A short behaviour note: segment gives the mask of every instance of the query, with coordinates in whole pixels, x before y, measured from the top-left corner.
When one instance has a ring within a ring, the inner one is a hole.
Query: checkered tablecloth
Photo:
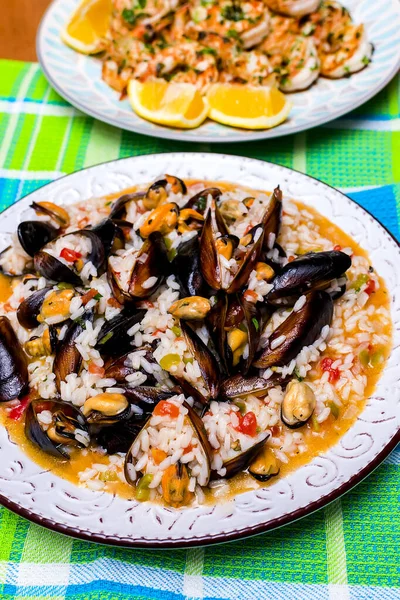
[[[139,600],[227,599],[238,600],[400,600],[399,506],[400,492],[400,453],[399,448],[366,480],[339,500],[307,518],[270,533],[246,540],[204,549],[152,551],[119,549],[78,541],[49,532],[0,507],[0,599]],[[320,128],[283,139],[242,144],[189,144],[154,139],[112,128],[82,114],[63,101],[48,85],[37,64],[6,61],[0,61],[0,208],[4,209],[23,195],[64,174],[107,160],[146,153],[195,150],[245,155],[282,164],[305,172],[345,191],[382,221],[396,237],[400,237],[400,78],[396,79],[371,102],[346,117]]]

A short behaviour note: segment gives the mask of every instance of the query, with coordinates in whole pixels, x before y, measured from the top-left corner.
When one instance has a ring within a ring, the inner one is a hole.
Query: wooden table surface
[[[2,0],[0,3],[0,58],[16,59],[30,61],[36,61],[35,43],[36,33],[39,23],[44,12],[51,0]]]

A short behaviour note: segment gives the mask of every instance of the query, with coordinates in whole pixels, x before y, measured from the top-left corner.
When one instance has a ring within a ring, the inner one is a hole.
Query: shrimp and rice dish
[[[24,215],[8,247],[0,254],[1,285],[9,288],[0,305],[0,395],[2,420],[28,453],[35,451],[38,463],[48,457],[57,473],[74,471],[76,483],[96,491],[122,492],[139,501],[161,501],[176,509],[217,498],[235,481],[243,481],[243,490],[258,487],[319,454],[323,443],[332,445],[357,417],[382,371],[391,346],[391,322],[388,292],[365,252],[343,232],[311,208],[284,196],[279,186],[273,192],[249,190],[235,184],[206,182],[166,175],[147,186],[138,186],[112,198],[107,196],[62,206],[46,201],[34,202]],[[271,10],[278,4],[300,7],[301,2],[270,2]],[[198,6],[211,12],[215,5]],[[314,19],[308,16],[302,27]]]

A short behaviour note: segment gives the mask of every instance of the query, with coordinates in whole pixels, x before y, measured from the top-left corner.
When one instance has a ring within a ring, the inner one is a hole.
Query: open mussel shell
[[[304,255],[287,264],[276,277],[273,282],[273,287],[266,297],[266,301],[271,304],[278,305],[293,305],[302,294],[314,289],[323,289],[329,286],[330,282],[334,279],[340,278],[351,266],[351,258],[345,253],[338,251],[325,251],[323,252],[312,252]]]
[[[27,392],[29,384],[29,380],[27,364],[27,358],[10,322],[8,318],[4,316],[0,316],[0,402],[7,402],[18,398],[22,396]]]
[[[308,384],[293,379],[288,385],[281,406],[281,419],[286,426],[292,429],[296,429],[302,427],[311,418],[316,406],[316,398],[314,392]]]
[[[172,263],[172,267],[181,289],[184,296],[198,296],[207,297],[210,290],[203,276],[200,268],[199,251],[199,239],[197,235],[179,245],[175,256]]]
[[[89,230],[93,232],[99,237],[103,245],[105,258],[107,258],[111,252],[123,248],[125,244],[124,234],[122,230],[116,222],[108,218],[106,218]]]
[[[35,329],[39,324],[37,317],[39,316],[46,294],[51,290],[50,286],[36,291],[34,291],[31,295],[21,302],[17,310],[16,316],[21,326],[27,329]]]
[[[47,244],[56,238],[59,234],[59,230],[49,223],[41,221],[22,221],[18,226],[17,231],[18,239],[22,247],[27,254],[32,257],[38,252]]]
[[[260,256],[262,250],[264,237],[264,232],[262,224],[254,226],[247,235],[251,235],[253,240],[246,246],[246,250],[244,256],[240,261],[240,265],[236,273],[227,290],[227,293],[231,294],[239,291],[247,282],[251,272],[254,268]]]
[[[264,229],[264,238],[263,242],[264,248],[269,249],[273,248],[279,234],[282,216],[282,192],[278,186],[273,192],[268,206],[262,218],[262,222]]]
[[[180,327],[189,351],[195,360],[197,360],[200,370],[204,385],[207,391],[206,401],[214,400],[218,396],[220,385],[220,379],[218,362],[210,350],[188,323],[184,321],[180,321]],[[180,378],[178,382],[186,392],[189,387],[185,387],[188,382],[182,381]],[[204,403],[204,397],[196,391],[196,399]]]
[[[297,311],[292,311],[286,319],[272,334],[267,341],[267,345],[261,352],[253,364],[257,368],[266,368],[274,366],[282,366],[290,362],[301,351],[304,346],[308,346],[313,344],[320,334],[323,327],[331,324],[333,313],[333,302],[331,296],[327,293],[323,291],[314,291],[307,294],[305,303],[301,309]],[[274,343],[278,340],[282,341],[276,348]]]
[[[82,407],[82,411],[89,425],[97,427],[104,427],[114,425],[130,419],[132,415],[132,411],[131,406],[126,395],[122,393],[105,392],[88,398]]]
[[[99,446],[105,449],[109,455],[120,453],[127,453],[134,440],[143,426],[140,422],[131,419],[108,427],[101,428],[96,435],[96,440]]]
[[[212,450],[202,420],[188,404],[184,401],[184,407],[188,410],[188,414],[184,418],[184,422],[189,423],[194,435],[199,440],[199,446],[202,450],[206,461],[207,471],[207,478],[204,485],[207,485],[211,474],[211,466]],[[133,441],[131,446],[126,454],[124,472],[127,482],[134,486],[136,485],[136,481],[133,481],[130,474],[130,465],[135,466],[135,460],[132,453],[134,446],[144,431],[149,427],[150,419],[149,418]]]
[[[66,282],[76,286],[82,285],[82,281],[78,273],[73,270],[73,266],[69,267],[52,255],[46,252],[46,248],[55,244],[58,240],[72,236],[83,236],[89,238],[92,246],[91,251],[87,256],[83,258],[85,263],[90,261],[97,270],[101,268],[104,262],[105,255],[103,243],[96,233],[91,230],[86,229],[82,229],[77,231],[60,236],[42,248],[34,257],[34,265],[36,270],[47,279],[59,282]]]
[[[105,322],[99,333],[95,348],[103,355],[108,356],[120,357],[127,353],[129,349],[133,352],[136,349],[131,345],[132,337],[127,334],[128,330],[143,319],[145,312],[144,310],[137,310],[132,312],[125,309],[116,316],[110,320]]]
[[[222,191],[218,188],[207,188],[199,192],[189,199],[184,208],[190,208],[197,211],[201,214],[204,214],[207,207],[207,203],[210,195],[215,202],[222,196]]]
[[[239,451],[235,457],[224,462],[223,466],[226,470],[226,474],[224,475],[224,479],[229,479],[241,472],[246,470],[258,454],[265,444],[270,434],[267,434],[263,439],[258,441],[251,447],[244,451]],[[219,479],[220,477],[217,472],[212,472],[211,479]]]
[[[265,445],[264,445],[250,464],[248,470],[250,475],[255,479],[261,482],[265,483],[273,477],[278,475],[280,470],[280,464],[272,449]]]
[[[200,240],[200,266],[202,274],[208,285],[217,291],[223,287],[222,270],[216,243],[218,237],[225,236],[229,236],[229,232],[221,215],[217,205],[213,201],[207,212]]]
[[[116,200],[112,205],[111,210],[109,214],[109,219],[125,219],[126,215],[126,211],[128,206],[130,202],[136,202],[143,199],[147,193],[144,192],[133,192],[135,193],[125,194]]]
[[[67,330],[61,343],[57,344],[53,366],[53,372],[55,375],[55,382],[58,393],[60,391],[62,382],[66,380],[67,375],[74,373],[78,374],[82,363],[82,357],[75,343],[76,338],[84,331],[86,322],[93,322],[93,311],[87,311],[78,319],[71,322]]]
[[[43,451],[57,458],[68,459],[70,458],[69,454],[66,449],[69,446],[83,448],[89,444],[89,438],[88,425],[81,411],[71,404],[66,402],[51,400],[34,400],[29,404],[26,412],[25,427],[25,432],[26,436],[32,443]],[[43,411],[49,411],[52,415],[52,421],[46,431],[40,423],[38,416]]]
[[[221,385],[220,392],[221,399],[232,400],[236,398],[244,397],[250,394],[257,396],[265,396],[269,389],[271,389],[278,385],[284,386],[287,382],[278,375],[274,375],[268,379],[256,375],[249,377],[244,377],[240,374],[237,374],[224,380]]]
[[[109,356],[105,362],[105,372],[104,377],[115,379],[117,383],[125,383],[126,377],[138,371],[138,370],[133,368],[131,359],[129,358],[130,352],[142,351],[146,351],[144,357],[147,362],[157,364],[154,358],[151,346],[148,345],[136,348],[131,347],[128,351],[120,356]],[[156,381],[153,375],[140,368],[139,371],[143,373],[147,376],[146,383],[148,385],[152,385],[156,383]]]

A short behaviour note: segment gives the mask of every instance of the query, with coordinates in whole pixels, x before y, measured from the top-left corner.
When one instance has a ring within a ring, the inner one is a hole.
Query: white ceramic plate
[[[369,252],[374,267],[385,280],[392,297],[391,312],[394,324],[394,348],[376,390],[358,419],[337,445],[308,464],[264,489],[245,493],[224,504],[179,510],[127,500],[104,493],[77,487],[34,464],[8,437],[6,430],[0,427],[0,502],[14,511],[44,526],[76,537],[117,545],[158,547],[185,546],[225,541],[269,530],[305,515],[333,500],[352,487],[375,468],[389,453],[399,439],[400,359],[400,246],[387,231],[368,213],[353,201],[334,189],[312,178],[283,167],[247,158],[213,154],[176,153],[142,156],[102,164],[76,173],[49,184],[26,197],[5,211],[0,221],[0,250],[9,242],[7,233],[15,230],[23,212],[32,201],[46,200],[66,204],[121,190],[134,184],[150,182],[166,172],[176,174],[181,177],[228,181],[267,191],[279,184],[285,196],[295,198],[315,208],[339,226]]]
[[[37,54],[46,77],[59,94],[80,110],[100,120],[124,129],[156,137],[197,142],[222,142],[245,141],[277,137],[305,130],[330,121],[358,107],[380,91],[398,71],[400,66],[400,46],[398,33],[400,29],[400,4],[398,0],[385,0],[381,2],[370,0],[343,0],[342,4],[349,8],[356,23],[365,23],[368,36],[375,46],[373,61],[365,70],[347,79],[332,81],[321,78],[311,89],[301,93],[291,94],[290,98],[294,105],[290,117],[286,122],[274,129],[254,132],[228,127],[207,120],[200,128],[186,131],[168,128],[150,123],[137,116],[132,110],[127,99],[120,101],[118,93],[109,88],[101,79],[101,61],[95,58],[80,55],[63,44],[59,33],[80,0],[54,0],[43,19],[37,38]]]

